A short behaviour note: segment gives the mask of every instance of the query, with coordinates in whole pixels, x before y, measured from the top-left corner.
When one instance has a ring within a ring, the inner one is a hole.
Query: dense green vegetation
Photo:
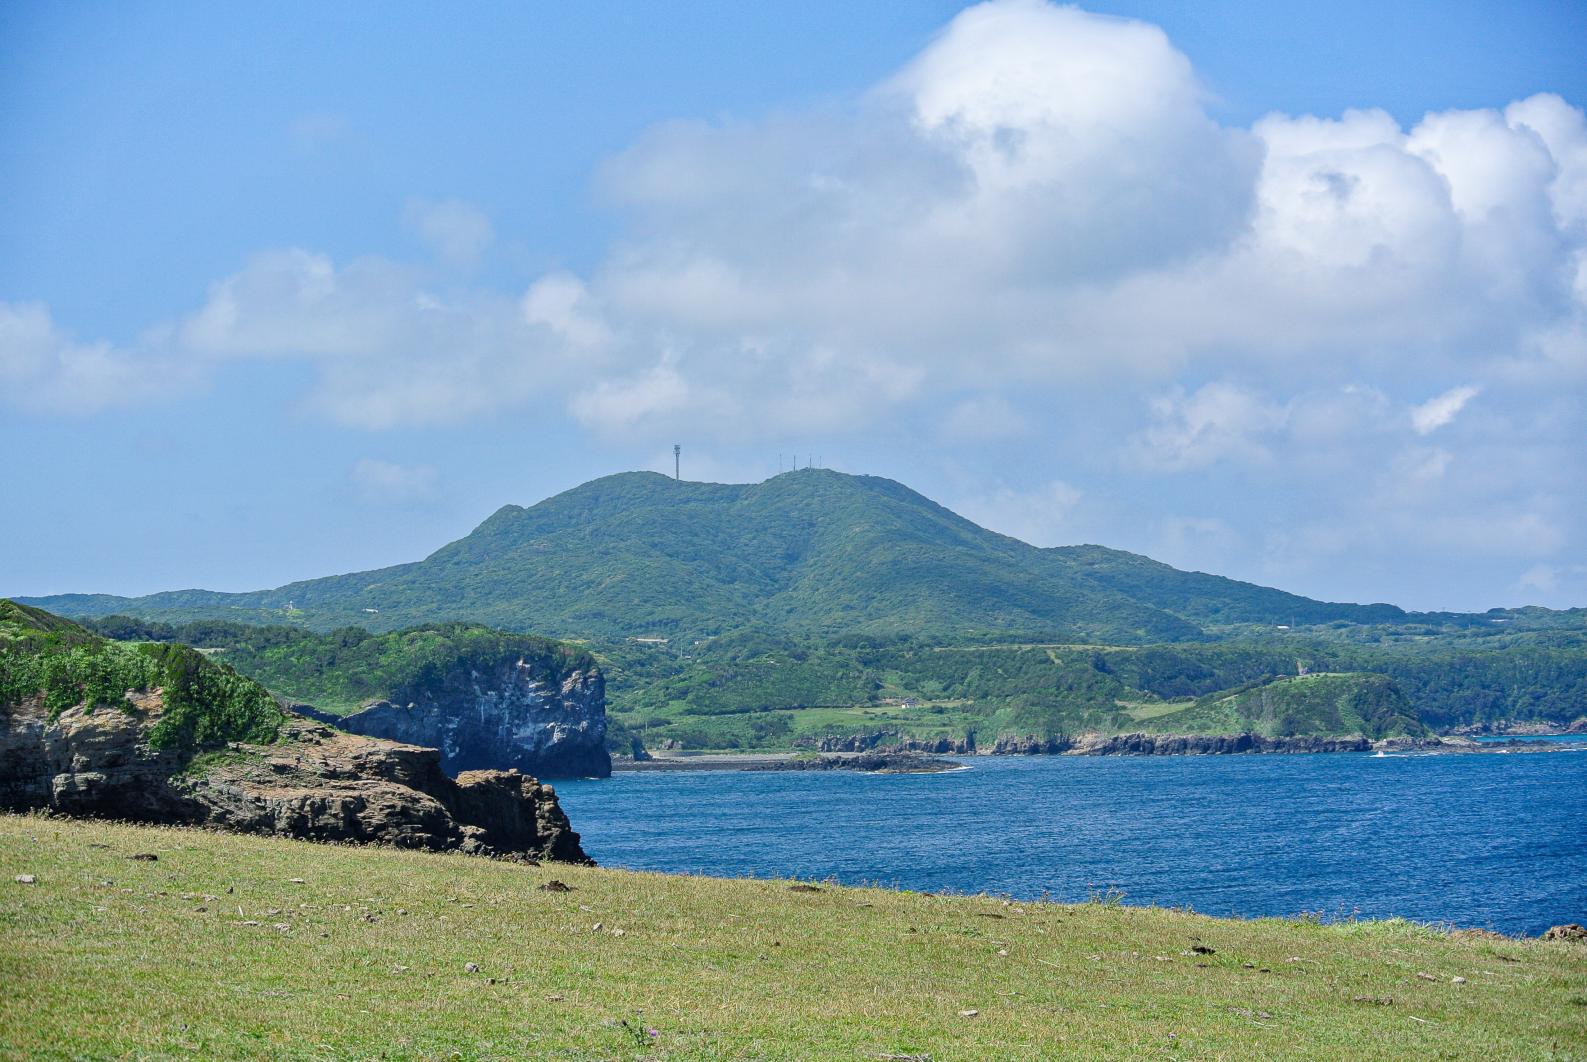
[[[991,532],[886,479],[804,469],[753,485],[682,483],[644,472],[604,477],[525,509],[508,505],[467,536],[417,563],[237,595],[187,591],[136,599],[71,596],[48,600],[73,615],[94,615],[103,634],[202,645],[280,693],[335,711],[392,695],[415,671],[514,637],[451,621],[578,639],[597,655],[609,679],[612,748],[624,750],[633,737],[710,748],[773,748],[826,735],[887,728],[925,738],[1143,729],[1219,730],[1254,725],[1237,700],[1217,707],[1191,702],[1310,670],[1387,676],[1403,700],[1377,689],[1365,711],[1280,696],[1285,711],[1262,723],[1303,733],[1400,733],[1509,720],[1567,723],[1587,711],[1587,610],[1501,609],[1482,614],[1408,614],[1389,605],[1335,605],[1166,565],[1095,545],[1042,550]],[[119,610],[142,619],[103,618]]]
[[[1001,735],[1051,736],[1085,731],[1223,733],[1250,730],[1271,736],[1360,734],[1375,738],[1501,719],[1566,724],[1587,712],[1587,634],[1562,630],[1515,631],[1491,628],[1364,634],[1361,627],[1289,630],[1283,637],[1147,646],[1078,645],[1065,643],[943,644],[905,636],[792,637],[761,630],[743,631],[687,646],[612,641],[590,647],[608,678],[610,749],[626,752],[634,737],[651,746],[667,741],[698,749],[775,749],[807,744],[829,736],[887,731],[911,737],[961,739],[975,733],[983,744]],[[445,670],[514,653],[532,662],[549,682],[591,662],[591,653],[541,639],[458,625],[440,625],[378,635],[351,628],[319,635],[300,628],[201,621],[180,625],[109,616],[85,624],[111,637],[197,644],[280,694],[340,713],[377,698],[396,699]],[[1287,682],[1300,667],[1342,675],[1339,686]]]
[[[1364,673],[1322,673],[1280,678],[1238,690],[1206,695],[1177,711],[1149,715],[1149,729],[1188,733],[1250,732],[1273,738],[1317,734],[1360,734],[1372,739],[1421,733],[1423,729],[1399,686],[1387,676]]]
[[[614,747],[636,734],[650,744],[671,739],[693,748],[770,748],[829,735],[888,730],[912,736],[961,738],[974,730],[983,744],[1000,734],[1045,736],[1089,730],[1219,733],[1251,729],[1279,734],[1361,734],[1377,737],[1500,720],[1567,724],[1587,713],[1587,634],[1558,631],[1510,632],[1461,631],[1359,641],[1327,629],[1287,632],[1283,638],[1147,646],[931,644],[909,639],[801,640],[761,633],[723,637],[683,651],[629,643],[596,648],[607,674]],[[1284,683],[1302,665],[1315,672],[1348,673],[1351,693],[1366,699],[1358,706],[1294,695],[1308,686]],[[1214,710],[1212,705],[1252,689],[1266,689],[1267,709],[1245,714],[1246,700]]]
[[[89,710],[134,710],[127,699],[128,692],[162,691],[164,708],[148,735],[152,745],[189,754],[233,741],[268,742],[275,739],[283,716],[279,707],[263,686],[183,645],[129,644],[109,640],[43,611],[0,599],[0,708],[8,708],[37,696],[52,719],[68,708],[81,706]]]
[[[0,816],[0,1056],[21,1058],[518,1059],[999,1059],[1032,1058],[1578,1059],[1587,1055],[1582,945],[1456,933],[1400,921],[1230,920],[1110,903],[1034,903],[828,886],[793,892],[787,882],[660,875],[558,865],[531,866],[398,850],[317,845],[253,836]],[[541,890],[554,877],[571,891]]]
[[[449,619],[572,638],[666,637],[684,642],[758,626],[786,633],[836,635],[857,633],[1137,644],[1200,639],[1206,627],[1252,624],[1397,622],[1405,615],[1392,605],[1334,605],[1219,577],[1180,571],[1136,555],[1094,546],[1041,549],[986,530],[890,480],[805,469],[748,486],[679,482],[649,472],[600,478],[526,509],[507,505],[466,536],[419,562],[244,594],[184,591],[131,599],[75,594],[35,602],[71,616],[129,614],[172,621],[207,618],[299,624],[323,631],[354,624],[382,631]]]
[[[372,700],[409,701],[419,689],[434,688],[444,675],[491,667],[504,658],[516,659],[532,669],[537,680],[558,685],[569,672],[593,666],[593,658],[583,650],[531,635],[510,634],[466,624],[439,624],[376,635],[359,628],[346,628],[322,634],[287,626],[262,627],[222,621],[197,621],[179,626],[121,616],[84,621],[95,632],[118,639],[191,645],[222,655],[230,666],[267,686],[278,695],[310,703],[325,711],[345,714]]]

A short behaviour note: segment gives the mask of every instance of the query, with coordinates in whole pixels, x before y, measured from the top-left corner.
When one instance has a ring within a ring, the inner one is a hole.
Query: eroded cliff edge
[[[448,778],[437,750],[346,733],[281,709],[262,686],[182,645],[114,643],[50,614],[0,600],[0,807],[166,824],[195,825],[329,842],[380,844],[511,858],[589,862],[550,785],[517,771],[469,771]]]
[[[310,711],[306,713],[351,733],[437,748],[442,769],[452,774],[481,769],[514,769],[543,778],[604,777],[611,775],[611,760],[605,745],[606,726],[604,678],[593,664],[559,673],[550,673],[536,660],[510,653],[488,661],[460,657],[447,668],[433,670],[398,688],[391,697],[374,702],[357,712],[337,718]]]
[[[312,720],[287,715],[273,743],[234,742],[189,757],[177,750],[156,748],[148,735],[165,710],[161,691],[129,694],[127,709],[71,707],[50,719],[38,697],[0,710],[0,807],[154,823],[201,826],[337,843],[368,843],[501,857],[589,862],[551,787],[516,771],[467,771],[454,780],[441,769],[438,751],[344,733]]]
[[[443,622],[376,634],[354,626],[320,634],[299,628],[204,621],[179,626],[112,616],[91,625],[100,633],[119,640],[194,645],[293,703],[294,710],[349,732],[440,749],[442,768],[452,774],[479,769],[516,769],[543,778],[602,777],[610,774],[604,680],[593,656],[582,648],[533,635],[499,631],[473,624]]]

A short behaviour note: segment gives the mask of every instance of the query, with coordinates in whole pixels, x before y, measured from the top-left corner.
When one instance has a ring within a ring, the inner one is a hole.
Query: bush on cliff
[[[127,693],[160,690],[165,708],[149,734],[154,747],[190,753],[234,741],[265,742],[275,740],[283,713],[263,686],[181,644],[127,644],[109,641],[52,614],[0,599],[0,709],[39,697],[52,720],[71,707],[130,710]]]

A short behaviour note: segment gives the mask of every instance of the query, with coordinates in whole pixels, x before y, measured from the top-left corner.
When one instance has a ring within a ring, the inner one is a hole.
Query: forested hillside
[[[321,631],[353,624],[380,631],[451,620],[567,638],[664,637],[691,641],[753,627],[800,635],[894,634],[1144,644],[1202,639],[1209,629],[1240,625],[1397,622],[1406,615],[1394,606],[1331,604],[1202,573],[1182,572],[1144,557],[1096,546],[1043,549],[988,531],[889,479],[806,469],[746,486],[681,482],[651,473],[628,473],[601,478],[527,508],[506,505],[467,536],[419,562],[237,595],[185,590],[135,599],[69,594],[33,602],[76,617],[127,614],[172,621],[212,618],[297,624]]]
[[[1250,730],[1270,735],[1363,733],[1373,737],[1511,720],[1564,726],[1587,713],[1587,635],[1563,631],[1505,632],[1482,630],[1362,639],[1354,628],[1256,640],[1127,647],[1058,643],[941,643],[906,637],[800,638],[749,630],[687,646],[608,641],[589,647],[607,677],[609,747],[625,752],[632,738],[696,748],[777,748],[830,736],[888,730],[913,737],[991,740],[1002,734],[1039,736],[1082,731],[1220,733]],[[398,696],[428,669],[477,653],[495,654],[502,643],[541,662],[549,677],[590,662],[586,652],[537,639],[451,624],[375,636],[353,628],[321,635],[291,627],[260,627],[211,621],[175,626],[123,617],[84,621],[91,628],[114,637],[186,642],[204,647],[279,693],[340,713],[377,697]],[[1303,667],[1311,683],[1292,681]]]
[[[421,690],[438,684],[445,674],[487,670],[503,659],[516,660],[519,667],[529,669],[538,681],[557,687],[569,673],[592,666],[593,658],[585,651],[533,635],[510,634],[467,624],[440,624],[381,634],[350,627],[323,634],[285,626],[262,627],[221,621],[200,621],[178,626],[126,617],[84,621],[94,630],[111,638],[141,642],[176,643],[198,646],[284,697],[302,701],[334,714],[345,714],[372,700],[386,699],[406,704]]]

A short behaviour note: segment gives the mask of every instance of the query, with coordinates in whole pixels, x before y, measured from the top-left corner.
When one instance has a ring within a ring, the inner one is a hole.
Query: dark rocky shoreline
[[[958,762],[910,751],[876,751],[845,756],[827,755],[816,757],[799,757],[755,763],[743,769],[755,771],[823,771],[846,770],[870,773],[905,774],[939,773],[958,769],[964,766]]]
[[[1001,737],[989,748],[977,748],[972,739],[901,739],[887,732],[822,739],[817,745],[821,754],[793,753],[695,754],[657,756],[640,762],[623,758],[613,763],[616,772],[716,770],[797,771],[853,770],[875,773],[933,773],[967,766],[963,761],[943,757],[1030,756],[1298,755],[1327,753],[1438,754],[1537,752],[1559,749],[1558,743],[1520,737],[1505,741],[1479,741],[1457,734],[1423,737],[1398,737],[1373,741],[1361,736],[1328,737],[1307,735],[1275,738],[1249,733],[1218,735],[1155,734],[1142,732],[1114,735],[1087,734],[1046,737]]]
[[[332,843],[375,844],[514,859],[590,862],[550,786],[517,771],[471,771],[448,778],[437,750],[349,734],[300,716],[286,716],[275,741],[263,744],[230,743],[196,758],[152,745],[149,732],[165,708],[160,692],[127,694],[127,708],[70,708],[52,718],[37,697],[0,710],[0,809],[159,824],[196,826]]]

